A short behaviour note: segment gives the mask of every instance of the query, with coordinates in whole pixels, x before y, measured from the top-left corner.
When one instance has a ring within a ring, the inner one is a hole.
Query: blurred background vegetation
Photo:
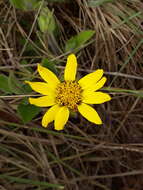
[[[143,4],[142,0],[28,0],[0,0],[0,190],[46,190],[50,189],[81,190],[141,190],[143,185],[142,179],[143,175],[143,101]],[[47,129],[41,128],[41,118],[46,109],[39,108],[28,103],[28,97],[36,95],[28,85],[24,83],[25,80],[38,81],[39,77],[36,68],[38,62],[50,69],[62,79],[63,72],[67,56],[71,53],[75,53],[78,58],[78,78],[99,68],[104,69],[108,81],[102,90],[110,93],[112,97],[112,101],[95,107],[98,111],[104,123],[102,126],[96,126],[87,121],[78,114],[71,115],[70,119],[64,131],[59,132],[53,131],[53,123]]]

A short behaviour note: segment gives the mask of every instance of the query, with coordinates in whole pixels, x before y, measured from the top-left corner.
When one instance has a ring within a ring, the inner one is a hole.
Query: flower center
[[[62,106],[66,106],[71,109],[75,111],[77,111],[77,106],[81,103],[82,99],[82,90],[80,86],[77,82],[73,81],[66,81],[61,83],[60,83],[57,88],[56,91],[56,102]]]

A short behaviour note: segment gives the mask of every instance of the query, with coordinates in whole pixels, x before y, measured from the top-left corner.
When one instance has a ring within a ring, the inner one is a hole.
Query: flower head
[[[67,62],[64,73],[64,82],[60,82],[56,75],[48,69],[38,64],[38,71],[40,75],[45,82],[32,82],[26,81],[31,87],[35,91],[43,95],[38,98],[29,98],[29,103],[41,107],[47,107],[52,106],[48,110],[44,115],[42,121],[42,126],[47,127],[50,122],[54,121],[54,125],[56,130],[63,130],[64,126],[68,120],[70,110],[74,111],[78,111],[88,120],[96,124],[103,124],[96,110],[92,108],[89,104],[100,104],[105,102],[111,100],[111,98],[108,94],[98,91],[103,86],[106,81],[106,77],[102,77],[103,75],[103,70],[99,69],[92,73],[88,74],[84,77],[77,81],[76,80],[77,60],[75,54],[70,54],[67,59]]]

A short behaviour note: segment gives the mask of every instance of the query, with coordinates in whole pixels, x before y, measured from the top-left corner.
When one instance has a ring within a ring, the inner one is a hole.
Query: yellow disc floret
[[[70,109],[76,111],[79,104],[80,106],[82,99],[82,89],[79,84],[75,81],[66,81],[61,83],[60,83],[57,88],[56,91],[56,101],[59,105],[63,106],[67,106]]]

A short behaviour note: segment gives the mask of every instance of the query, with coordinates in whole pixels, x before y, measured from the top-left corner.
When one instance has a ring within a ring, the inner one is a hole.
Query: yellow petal
[[[60,108],[59,105],[58,106],[57,104],[53,106],[49,109],[48,110],[44,115],[42,121],[42,125],[43,127],[47,127],[49,123],[53,121],[54,120],[56,115]]]
[[[64,126],[68,120],[69,116],[69,111],[67,107],[64,106],[60,108],[56,115],[54,125],[56,130],[63,130]]]
[[[25,81],[25,83],[29,84],[33,90],[39,93],[45,95],[49,95],[47,94],[52,93],[50,92],[54,90],[51,88],[50,87],[48,84],[49,83],[39,82],[35,82]]]
[[[79,111],[83,116],[84,117],[91,122],[95,123],[96,124],[102,124],[102,122],[97,112],[90,106],[86,104],[82,103],[82,104],[78,106],[78,109]]]
[[[103,87],[107,79],[108,78],[104,77],[102,79],[97,82],[98,83],[93,84],[86,89],[85,88],[84,92],[89,91],[89,92],[92,91],[96,91]]]
[[[41,77],[51,86],[52,86],[56,87],[58,83],[59,85],[60,82],[56,75],[48,69],[44,67],[39,64],[38,65],[38,71]]]
[[[101,78],[103,74],[103,70],[101,69],[96,70],[95,72],[88,74],[84,77],[79,80],[78,82],[82,88],[83,89],[85,89],[92,86],[94,83],[94,86],[96,82],[97,83]]]
[[[83,98],[83,102],[89,104],[100,104],[111,100],[110,94],[109,96],[108,94],[101,92],[92,92],[84,94]]]
[[[29,99],[30,104],[37,105],[35,106],[42,107],[46,107],[51,106],[55,104],[55,100],[54,96],[48,95],[50,96],[44,96],[37,98],[29,98]]]
[[[72,54],[68,56],[67,61],[67,62],[64,73],[64,77],[65,81],[75,80],[77,67],[77,60],[75,55],[73,54]]]

